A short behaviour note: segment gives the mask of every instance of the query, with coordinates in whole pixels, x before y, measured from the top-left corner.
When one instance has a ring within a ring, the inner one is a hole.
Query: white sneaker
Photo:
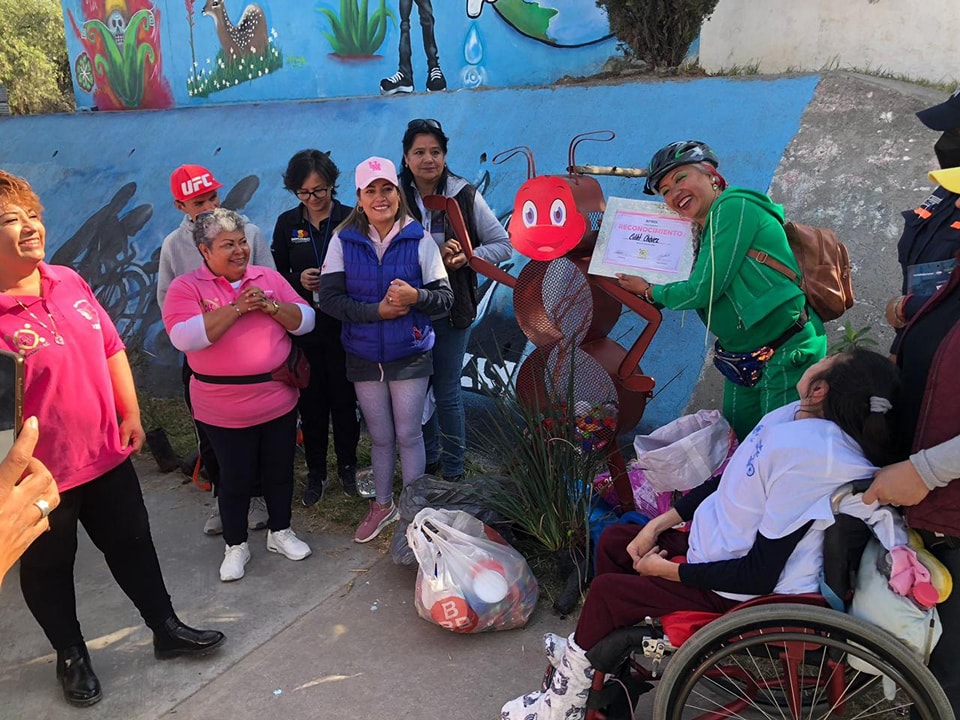
[[[203,529],[204,534],[212,536],[219,535],[223,533],[222,523],[220,515],[219,506],[215,498],[212,512],[205,522]]]
[[[290,528],[274,532],[268,530],[266,545],[268,551],[279,553],[291,560],[298,561],[303,559],[310,555],[312,551],[308,545],[297,537],[296,533]]]
[[[245,572],[244,568],[251,558],[251,554],[249,550],[247,541],[238,545],[226,546],[224,557],[220,567],[220,578],[222,582],[228,582],[238,580],[244,576]]]
[[[267,507],[263,497],[252,497],[250,501],[248,512],[248,529],[253,530],[263,529],[267,526],[269,517]]]

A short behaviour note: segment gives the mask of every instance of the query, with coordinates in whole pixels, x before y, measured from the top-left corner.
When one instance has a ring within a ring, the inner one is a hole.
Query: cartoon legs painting
[[[394,75],[382,79],[380,83],[381,94],[413,93],[414,85],[410,31],[411,26],[410,19],[413,2],[417,4],[423,40],[424,51],[428,66],[426,88],[427,92],[444,91],[448,85],[439,65],[439,55],[434,30],[434,18],[432,0],[399,0],[400,19],[400,30],[398,70]]]

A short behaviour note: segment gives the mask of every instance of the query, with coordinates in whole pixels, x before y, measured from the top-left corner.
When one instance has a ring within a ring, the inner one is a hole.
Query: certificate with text
[[[641,276],[653,284],[664,284],[688,279],[692,269],[694,257],[693,226],[691,221],[680,216],[663,203],[614,197],[608,199],[594,252],[588,270],[592,274],[613,277],[618,273]]]

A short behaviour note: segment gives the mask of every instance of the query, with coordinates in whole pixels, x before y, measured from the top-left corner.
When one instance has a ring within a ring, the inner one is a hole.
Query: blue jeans
[[[435,341],[433,352],[434,371],[432,384],[436,406],[435,412],[423,427],[423,433],[427,465],[440,463],[443,477],[455,477],[463,474],[465,451],[465,427],[461,380],[465,353],[471,329],[454,329],[444,317],[434,325]]]
[[[385,504],[392,502],[397,449],[399,449],[402,481],[405,486],[422,475],[425,466],[421,425],[423,406],[429,377],[384,382],[374,381],[363,381],[355,383],[355,390],[371,440],[371,461],[376,488],[378,503]]]

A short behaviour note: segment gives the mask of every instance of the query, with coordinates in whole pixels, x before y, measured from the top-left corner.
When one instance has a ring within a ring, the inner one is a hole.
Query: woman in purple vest
[[[369,542],[399,516],[393,501],[393,481],[396,456],[398,446],[404,486],[424,473],[425,455],[421,425],[425,392],[433,371],[432,352],[434,333],[428,318],[448,312],[454,297],[436,244],[420,224],[410,216],[391,160],[371,156],[356,167],[357,206],[333,234],[321,271],[319,302],[321,310],[343,322],[341,336],[346,356],[347,379],[352,380],[371,439],[371,458],[377,493],[355,534],[355,542]]]

